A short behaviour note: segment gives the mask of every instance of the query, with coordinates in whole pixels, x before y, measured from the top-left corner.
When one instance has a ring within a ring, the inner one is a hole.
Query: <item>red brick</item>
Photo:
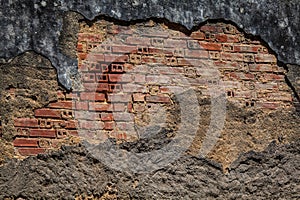
[[[128,76],[123,76],[126,74],[109,74],[109,81],[112,82],[128,82],[132,81],[129,79],[128,81]]]
[[[90,54],[89,52],[88,60],[91,62],[104,62],[105,60],[105,55],[100,53],[95,52],[91,52]]]
[[[280,107],[280,103],[278,102],[259,102],[255,105],[257,105],[257,107],[264,109],[269,109],[274,110]]]
[[[197,58],[207,58],[209,57],[208,52],[209,51],[203,50],[185,50],[185,55],[186,57]]]
[[[142,37],[127,37],[126,39],[126,43],[128,44],[135,45],[150,46],[150,38]]]
[[[74,100],[78,99],[78,97],[77,93],[76,93],[69,92],[65,94],[67,100]]]
[[[226,34],[216,34],[215,37],[218,42],[227,42],[228,40],[228,38]]]
[[[102,103],[90,102],[89,105],[89,110],[98,111],[108,111],[110,109],[111,105],[112,104]]]
[[[76,109],[79,110],[88,110],[88,102],[80,102],[82,101],[78,102],[77,100],[76,105]]]
[[[134,81],[137,83],[145,83],[145,79],[146,81],[145,76],[144,74],[134,74],[133,77],[134,77]]]
[[[125,132],[119,132],[121,131],[116,132],[118,131],[114,131],[110,133],[109,136],[110,138],[114,138],[120,140],[127,140],[127,136]]]
[[[69,133],[69,135],[74,136],[79,136],[78,131],[76,130],[70,130]]]
[[[264,74],[264,78],[267,80],[272,81],[272,80],[277,81],[284,81],[285,80],[285,76],[284,75],[272,74]]]
[[[267,72],[272,72],[273,68],[271,64],[249,64],[249,70],[252,71]]]
[[[117,55],[115,55],[111,54],[109,55],[105,55],[105,62],[111,63],[114,62],[128,62],[129,59],[127,55],[122,55],[124,54],[120,55],[115,54]]]
[[[222,45],[217,43],[208,43],[200,42],[199,44],[201,45],[199,46],[206,50],[217,51],[221,51],[222,47]]]
[[[136,46],[131,46],[125,45],[127,46],[123,45],[125,46],[112,46],[112,48],[113,52],[118,53],[130,53],[138,49],[137,48]]]
[[[97,101],[105,101],[105,95],[104,93],[88,92],[81,92],[80,95],[80,99],[82,100]]]
[[[194,32],[191,34],[191,38],[198,40],[204,40],[205,38],[205,34],[203,32],[197,31],[198,32]]]
[[[136,102],[143,102],[145,99],[145,94],[139,93],[134,93],[133,96],[133,100]]]
[[[42,117],[57,118],[61,118],[61,112],[58,110],[49,109],[45,108],[41,108],[43,109],[39,109],[35,110],[35,117]]]
[[[127,110],[129,113],[133,113],[133,104],[131,102],[127,104]]]
[[[157,95],[153,96],[146,96],[146,100],[147,102],[160,103],[170,103],[170,97],[165,95]]]
[[[27,156],[41,154],[45,152],[45,149],[43,148],[19,148],[18,151],[22,156]]]
[[[50,103],[48,106],[48,107],[53,108],[59,108],[72,109],[73,105],[72,101],[59,101],[61,102]]]
[[[56,130],[40,129],[31,129],[29,133],[29,136],[34,137],[39,137],[54,138],[56,137]]]
[[[23,118],[18,118],[14,120],[14,126],[19,127],[39,127],[38,121],[37,119]]]
[[[243,54],[237,53],[226,53],[222,52],[221,55],[222,60],[238,61],[244,61],[244,57]]]
[[[239,35],[227,35],[227,42],[232,43],[236,43],[241,42],[241,39]]]
[[[29,139],[21,138],[17,138],[13,141],[13,145],[16,147],[38,147],[38,140],[36,139]]]
[[[76,129],[78,126],[78,121],[74,120],[68,120],[70,121],[65,121],[65,127],[63,128],[70,129]]]
[[[125,111],[127,106],[124,105],[126,104],[118,103],[113,103],[112,106],[108,111],[123,112]]]
[[[115,122],[110,121],[106,121],[105,123],[104,121],[104,129],[107,130],[113,130],[115,127]]]
[[[221,28],[216,26],[217,25],[205,25],[201,27],[200,30],[204,32],[220,32],[221,30]]]
[[[276,63],[277,61],[276,57],[274,55],[268,54],[258,54],[255,56],[255,60],[256,62],[269,63]]]
[[[113,114],[111,113],[101,113],[101,120],[104,121],[111,121],[115,118],[113,118]]]
[[[131,96],[127,94],[108,94],[108,101],[111,102],[128,102],[131,98]]]
[[[258,51],[261,47],[262,46],[248,45],[235,45],[234,47],[234,51],[239,52],[253,53],[257,53]]]

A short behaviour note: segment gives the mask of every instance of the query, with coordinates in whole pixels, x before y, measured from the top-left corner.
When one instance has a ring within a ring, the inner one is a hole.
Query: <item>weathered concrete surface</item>
[[[285,63],[300,64],[300,3],[296,0],[281,1],[279,0],[219,0],[215,1],[201,0],[187,0],[175,2],[170,0],[163,1],[151,0],[128,1],[84,0],[77,0],[73,1],[61,0],[39,0],[29,1],[25,0],[15,1],[1,1],[0,12],[0,26],[1,30],[0,37],[0,58],[8,59],[28,50],[33,50],[40,54],[47,57],[57,69],[59,81],[63,85],[69,90],[72,86],[71,79],[77,71],[77,61],[73,56],[60,48],[59,41],[62,35],[68,34],[64,32],[64,21],[69,24],[69,20],[64,20],[65,12],[70,11],[76,11],[91,20],[98,16],[102,15],[125,21],[154,18],[162,18],[182,25],[190,29],[209,19],[224,19],[232,21],[242,28],[248,33],[261,37],[278,55],[278,59]]]
[[[227,174],[223,174],[221,166],[214,162],[189,156],[185,156],[161,170],[146,174],[132,174],[110,170],[93,157],[81,146],[64,148],[60,151],[36,157],[30,157],[23,161],[13,160],[0,168],[0,198],[16,199],[20,197],[24,199],[73,199],[77,196],[83,195],[106,199],[159,199],[257,199],[300,199],[300,193],[300,140],[284,146],[278,146],[273,143],[262,153],[252,152],[241,155],[237,161],[232,164]]]

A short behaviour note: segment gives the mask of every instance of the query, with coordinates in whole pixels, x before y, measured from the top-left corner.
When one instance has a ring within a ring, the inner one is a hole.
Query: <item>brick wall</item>
[[[222,23],[206,24],[189,36],[177,31],[169,29],[164,25],[150,22],[131,26],[121,26],[101,20],[90,26],[83,22],[78,36],[78,66],[81,77],[80,86],[71,93],[61,91],[57,92],[58,101],[50,103],[47,107],[35,110],[34,118],[15,118],[16,138],[13,144],[21,155],[34,155],[43,152],[48,149],[57,148],[68,138],[79,135],[78,129],[88,140],[98,142],[111,138],[130,141],[136,140],[138,136],[134,128],[136,124],[142,126],[148,123],[149,116],[155,115],[161,109],[171,107],[177,102],[174,98],[174,92],[187,87],[200,92],[202,98],[210,98],[210,84],[222,84],[228,100],[240,107],[270,111],[278,109],[288,109],[292,107],[292,99],[291,92],[285,81],[285,70],[277,65],[276,57],[269,53],[268,49],[259,42],[248,38],[231,25]],[[183,78],[186,82],[180,83]]]

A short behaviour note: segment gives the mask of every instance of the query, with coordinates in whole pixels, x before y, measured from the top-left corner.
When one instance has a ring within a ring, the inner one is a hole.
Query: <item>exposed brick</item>
[[[112,51],[115,53],[130,53],[136,50],[137,48],[136,46],[122,45],[122,46],[120,45],[118,46],[112,46]]]
[[[38,121],[37,119],[25,118],[18,118],[14,120],[14,126],[17,127],[39,127]]]
[[[273,68],[271,64],[249,64],[249,69],[250,71],[254,71],[255,73],[255,71],[266,72],[272,72],[273,70]]]
[[[35,155],[45,153],[46,150],[43,148],[19,148],[18,151],[20,154],[20,155],[25,156]]]
[[[131,74],[109,74],[109,81],[112,82],[131,82],[132,80]]]
[[[145,94],[139,93],[134,93],[133,96],[133,100],[136,102],[143,102],[145,99]]]
[[[111,102],[128,102],[131,98],[131,96],[127,94],[108,94],[108,101]]]
[[[48,106],[48,107],[53,108],[61,108],[68,109],[72,109],[73,105],[72,101],[59,101],[61,102],[50,103]]]
[[[81,93],[80,94],[80,98],[81,100],[96,101],[105,101],[105,95],[104,93],[88,92],[83,92]]]
[[[203,50],[187,50],[186,48],[185,52],[185,56],[187,57],[196,58],[207,58],[209,57],[208,52],[209,51]]]
[[[21,138],[17,138],[13,141],[13,145],[16,147],[38,147],[38,139],[29,139]]]
[[[166,95],[157,95],[153,96],[146,96],[146,100],[147,102],[160,103],[170,103],[170,97]]]
[[[276,63],[277,61],[275,56],[270,54],[258,54],[256,55],[255,56],[255,60],[256,62],[267,63]]]
[[[228,41],[228,36],[225,34],[216,34],[215,37],[218,42],[223,42],[223,43]]]
[[[112,106],[108,111],[120,112],[124,112],[125,111],[127,106],[125,104],[121,103],[113,103]]]
[[[41,129],[31,129],[29,133],[29,136],[34,137],[39,137],[54,138],[56,137],[56,132],[55,130]]]
[[[133,74],[133,76],[134,82],[139,83],[145,83],[146,79],[145,80],[145,75],[143,74]]]
[[[222,60],[237,61],[244,61],[244,57],[243,54],[237,53],[226,53],[222,52],[221,55]]]
[[[114,120],[113,114],[111,113],[101,113],[101,120],[104,121],[110,121]]]
[[[211,43],[201,42],[199,43],[202,48],[206,50],[217,51],[221,51],[222,47],[222,45],[217,43]]]
[[[107,130],[113,130],[115,127],[115,122],[111,121],[108,121],[104,122],[104,129]]]
[[[147,46],[151,44],[150,42],[150,38],[142,37],[128,37],[126,38],[126,42],[127,44],[136,45],[140,45]]]
[[[203,32],[197,31],[195,32],[194,32],[189,36],[192,38],[198,40],[204,40],[205,38],[205,34]]]
[[[264,78],[267,80],[271,81],[275,80],[273,81],[284,81],[285,80],[285,76],[284,75],[272,74],[264,74]]]
[[[262,46],[248,45],[234,45],[234,51],[238,52],[253,53],[257,53],[261,47]]]
[[[35,110],[35,117],[42,117],[57,118],[61,118],[61,111],[57,110],[50,109],[44,108],[40,109]]]
[[[68,129],[76,129],[78,126],[78,121],[74,120],[68,120],[70,121],[65,121],[65,128]]]
[[[90,102],[89,105],[89,110],[100,111],[108,111],[110,109],[111,105],[111,104],[104,103]]]
[[[75,101],[76,109],[77,110],[88,110],[88,102],[77,101],[76,103]]]
[[[273,110],[278,108],[280,107],[280,103],[278,102],[259,102],[256,104],[258,108],[265,109],[269,109]]]
[[[105,62],[111,63],[116,62],[121,62],[125,63],[123,62],[128,62],[129,59],[128,56],[123,54],[119,55],[109,54],[110,55],[105,55]]]

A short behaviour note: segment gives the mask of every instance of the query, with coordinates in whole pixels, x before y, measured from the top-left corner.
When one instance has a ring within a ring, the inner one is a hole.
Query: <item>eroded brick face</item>
[[[174,94],[187,87],[201,94],[201,99],[212,97],[211,88],[215,89],[223,87],[227,100],[239,107],[247,108],[260,109],[267,112],[279,109],[290,109],[292,105],[292,97],[291,92],[285,81],[285,70],[277,65],[276,57],[268,52],[267,48],[258,41],[248,39],[232,25],[221,23],[204,25],[197,31],[188,36],[180,32],[172,30],[161,24],[140,24],[133,26],[121,26],[102,20],[89,26],[83,22],[78,37],[78,66],[81,77],[80,87],[74,89],[73,93],[57,92],[58,101],[50,103],[47,107],[35,110],[35,118],[18,118],[14,121],[17,134],[14,144],[21,155],[34,155],[43,152],[47,149],[56,148],[68,136],[78,136],[78,131],[89,141],[103,142],[108,138],[115,138],[119,140],[134,141],[141,137],[136,131],[135,126],[143,127],[151,123],[159,124],[162,118],[168,118],[168,113],[163,116],[156,116],[157,121],[148,121],[163,109],[167,110],[174,107],[177,103]],[[168,124],[161,123],[168,128]]]

